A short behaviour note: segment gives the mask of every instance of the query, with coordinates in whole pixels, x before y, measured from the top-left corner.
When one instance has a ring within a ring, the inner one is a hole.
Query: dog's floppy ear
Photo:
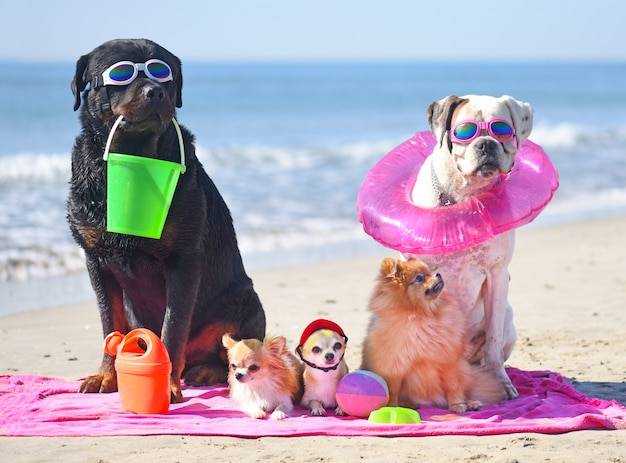
[[[71,89],[73,94],[75,98],[74,107],[74,112],[80,107],[81,101],[81,93],[86,87],[89,81],[86,75],[89,58],[89,54],[80,57],[76,64],[76,69],[74,77],[71,83]]]
[[[509,110],[515,131],[517,142],[517,148],[519,149],[521,145],[529,136],[532,130],[533,122],[533,117],[534,111],[530,104],[519,101],[508,95],[504,95],[498,99],[505,104]]]
[[[182,64],[180,59],[175,55],[165,48],[153,42],[147,41],[156,47],[159,55],[158,57],[162,59],[170,65],[173,75],[173,83],[175,87],[175,94],[172,99],[178,109],[183,106],[182,97],[183,78],[182,73]],[[172,97],[171,93],[169,97]]]
[[[177,92],[175,105],[178,108],[182,107],[183,103],[182,102],[182,93],[183,79],[182,72],[179,70],[178,74],[175,80],[176,86],[176,90]],[[180,61],[178,61],[179,67],[180,70]]]
[[[169,56],[169,58],[165,60],[173,64],[174,81],[176,93],[175,100],[175,106],[178,108],[182,107],[182,89],[183,85],[182,64],[179,58],[168,51],[166,49],[165,51]]]
[[[467,99],[461,98],[455,95],[451,95],[443,99],[433,103],[427,108],[428,122],[431,131],[437,140],[441,148],[443,145],[445,133],[451,128],[451,122],[454,112],[459,105],[468,101]],[[449,146],[449,150],[451,150],[451,146]]]

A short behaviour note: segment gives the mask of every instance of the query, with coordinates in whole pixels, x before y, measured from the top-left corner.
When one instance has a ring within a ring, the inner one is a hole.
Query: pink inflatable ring
[[[366,233],[385,246],[404,253],[421,254],[444,254],[470,248],[498,235],[531,222],[547,206],[558,186],[558,173],[540,146],[526,139],[516,156],[514,167],[509,174],[503,175],[499,184],[491,190],[457,204],[431,208],[416,207],[411,200],[411,192],[420,168],[435,146],[436,141],[432,133],[426,131],[417,134],[394,149],[380,160],[368,173],[359,191],[357,203],[357,215]]]

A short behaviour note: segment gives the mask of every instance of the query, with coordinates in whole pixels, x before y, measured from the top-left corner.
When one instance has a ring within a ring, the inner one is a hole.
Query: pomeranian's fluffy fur
[[[326,408],[335,408],[335,415],[346,415],[337,404],[336,397],[336,389],[339,382],[348,372],[348,367],[344,357],[346,346],[346,338],[338,333],[329,329],[320,329],[311,334],[302,345],[298,347],[298,352],[305,363],[303,378],[304,382],[304,392],[301,402],[302,406],[311,410],[311,416],[327,416]]]
[[[455,298],[443,289],[444,285],[442,277],[438,274],[433,275],[425,264],[419,260],[402,261],[386,258],[382,262],[376,285],[368,307],[371,312],[371,317],[363,348],[362,369],[372,371],[383,377],[388,384],[390,396],[389,405],[416,407],[428,405],[446,408],[457,413],[478,409],[484,404],[498,403],[505,398],[501,386],[495,377],[478,366],[471,366],[465,355],[469,345],[464,328],[466,324]]]
[[[293,410],[293,403],[299,401],[302,395],[302,365],[294,355],[288,351],[285,337],[266,337],[263,342],[256,339],[246,339],[237,341],[227,334],[221,339],[228,352],[229,370],[228,378],[230,395],[233,400],[238,403],[244,412],[254,418],[265,419],[269,413],[271,418],[279,420],[287,417]]]

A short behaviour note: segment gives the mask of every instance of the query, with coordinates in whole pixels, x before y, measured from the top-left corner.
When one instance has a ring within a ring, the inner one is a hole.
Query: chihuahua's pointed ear
[[[433,103],[427,108],[428,122],[431,131],[435,137],[440,147],[443,147],[444,141],[446,140],[444,136],[451,128],[451,122],[454,112],[459,105],[468,101],[467,99],[459,97],[455,95],[451,95],[443,99]],[[449,150],[451,152],[451,143],[448,137],[447,142]]]
[[[85,89],[89,81],[87,77],[87,70],[89,59],[89,54],[80,57],[76,64],[76,68],[74,77],[71,83],[71,89],[73,94],[75,98],[74,107],[74,112],[80,107],[81,101],[81,94]]]
[[[222,342],[223,346],[227,349],[231,349],[237,342],[229,333],[225,333],[222,338]]]
[[[271,351],[278,355],[282,355],[287,350],[286,345],[286,338],[282,336],[274,336],[276,337],[267,338],[264,342],[265,346]]]

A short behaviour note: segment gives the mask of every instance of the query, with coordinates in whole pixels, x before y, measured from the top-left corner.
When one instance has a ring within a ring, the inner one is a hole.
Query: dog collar
[[[336,370],[339,366],[344,358],[345,354],[345,351],[344,353],[338,362],[332,367],[321,367],[313,363],[308,361],[303,357],[301,348],[303,347],[301,345],[296,348],[296,351],[303,362],[310,367],[320,370],[324,372],[328,372]]]
[[[431,157],[430,163],[431,179],[433,189],[438,200],[439,206],[448,206],[454,203],[451,197],[442,191],[437,180],[434,165],[434,161]]]

